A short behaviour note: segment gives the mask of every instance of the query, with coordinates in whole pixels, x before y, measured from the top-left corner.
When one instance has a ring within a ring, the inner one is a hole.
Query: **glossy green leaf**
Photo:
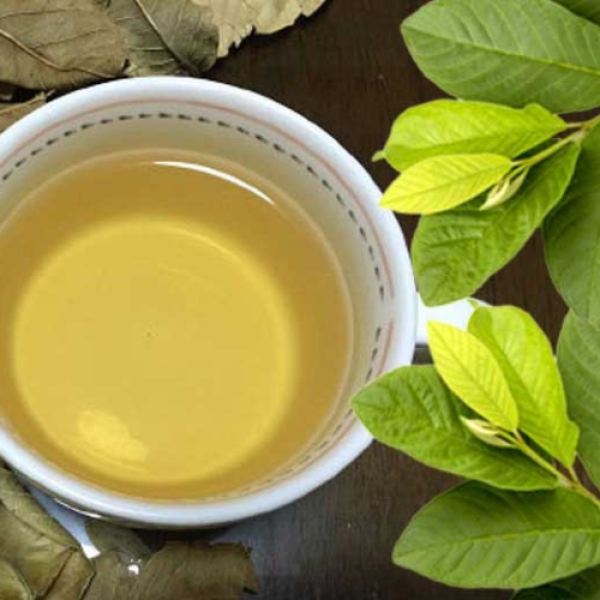
[[[496,104],[479,102],[463,102],[451,100],[438,100],[410,108],[401,115],[394,124],[383,155],[395,169],[402,171],[427,158],[440,155],[493,153],[511,158],[515,158],[561,132],[566,128],[566,122],[538,105],[530,105],[522,109],[515,109]]]
[[[484,284],[488,278],[512,260],[538,228],[546,216],[561,200],[573,175],[580,151],[579,146],[573,144],[568,146],[554,156],[532,170],[519,192],[509,201],[489,211],[481,211],[482,200],[475,201],[443,214],[428,216],[421,219],[414,238],[412,248],[413,261],[418,287],[424,302],[429,305],[441,305],[470,296]]]
[[[600,510],[589,500],[566,489],[544,492],[521,493],[497,490],[478,483],[468,483],[438,497],[418,513],[399,540],[394,550],[394,562],[434,580],[457,587],[469,587],[516,589],[533,587],[576,574],[582,570],[600,564]]]
[[[596,568],[587,570],[572,577],[551,583],[546,586],[523,591],[518,593],[513,600],[600,600],[600,568]]]
[[[596,128],[584,141],[580,159],[571,185],[563,201],[544,223],[544,231],[547,262],[555,285],[569,307],[583,318],[591,322],[600,323],[600,168],[600,128]]]
[[[597,24],[600,24],[600,3],[596,0],[553,0],[554,2],[563,6],[572,12]]]
[[[381,201],[382,206],[400,213],[411,214],[431,214],[451,209],[472,199],[501,180],[510,171],[512,163],[508,158],[493,154],[457,154],[429,158],[407,169],[386,191]]]
[[[575,462],[579,433],[578,427],[568,418],[566,400],[562,381],[549,340],[531,316],[516,307],[478,307],[469,321],[468,331],[482,341],[495,357],[503,372],[513,397],[517,403],[520,421],[519,428],[547,452],[569,468]]]
[[[491,101],[518,107],[534,101],[557,113],[572,112],[599,106],[600,97],[600,28],[549,0],[435,0],[426,4],[403,23],[402,32],[411,53],[423,73],[446,92],[465,99]]]
[[[434,322],[429,324],[428,331],[429,345],[437,370],[448,387],[471,409],[495,425],[509,431],[517,430],[519,422],[517,406],[500,367],[490,350],[473,335],[449,325]]]
[[[558,344],[558,362],[566,390],[570,413],[581,429],[581,437],[579,447],[579,454],[589,474],[597,485],[600,486],[600,331],[591,326],[571,312],[565,320]]]
[[[368,430],[380,441],[406,454],[430,467],[446,471],[459,476],[484,482],[499,488],[524,491],[555,488],[557,484],[557,479],[516,451],[496,448],[476,439],[461,422],[460,402],[446,386],[432,366],[403,367],[379,379],[358,394],[353,401],[354,411]]]

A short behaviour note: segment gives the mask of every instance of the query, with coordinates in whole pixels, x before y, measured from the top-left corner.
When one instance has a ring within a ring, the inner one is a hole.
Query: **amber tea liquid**
[[[20,202],[0,230],[0,410],[16,432],[29,446],[67,472],[114,492],[139,497],[172,499],[199,498],[231,491],[268,475],[300,453],[323,426],[341,392],[352,349],[349,300],[334,258],[322,236],[287,195],[237,169],[193,155],[157,149],[89,161],[56,176]]]

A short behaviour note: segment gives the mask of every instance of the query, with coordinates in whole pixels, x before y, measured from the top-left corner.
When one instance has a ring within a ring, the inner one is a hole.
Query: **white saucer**
[[[49,497],[33,487],[26,486],[31,493],[47,512],[55,519],[74,537],[78,540],[82,547],[84,554],[90,559],[94,558],[100,554],[96,547],[91,541],[86,531],[84,517],[72,510],[60,505]]]

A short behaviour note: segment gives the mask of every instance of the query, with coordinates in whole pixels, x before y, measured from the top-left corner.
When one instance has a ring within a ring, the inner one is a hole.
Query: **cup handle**
[[[430,321],[437,321],[463,329],[466,329],[470,318],[474,310],[472,306],[468,300],[462,300],[449,304],[432,308],[426,307],[419,296],[418,301],[418,320],[416,344],[417,348],[424,348],[428,347],[427,334],[427,323]]]

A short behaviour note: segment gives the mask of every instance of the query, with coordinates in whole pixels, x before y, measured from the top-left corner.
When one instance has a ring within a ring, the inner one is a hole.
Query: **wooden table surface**
[[[394,542],[413,514],[428,500],[452,484],[452,479],[419,465],[396,452],[376,444],[332,483],[286,509],[213,534],[214,539],[240,541],[252,546],[262,586],[261,600],[454,600],[463,599],[496,600],[510,597],[506,593],[454,590],[440,586],[393,566],[390,557]],[[416,0],[333,0],[315,17],[290,30],[271,37],[254,38],[211,72],[211,78],[254,90],[279,101],[308,117],[333,135],[362,162],[382,187],[390,183],[393,173],[384,165],[371,165],[370,156],[383,144],[393,119],[406,107],[441,96],[440,92],[418,72],[402,42],[398,27],[403,19],[425,2]],[[492,280],[479,295],[486,301],[518,305],[530,311],[555,341],[565,311],[547,276],[540,238],[535,239],[509,268]],[[402,217],[401,226],[407,239],[411,239],[416,220]]]

